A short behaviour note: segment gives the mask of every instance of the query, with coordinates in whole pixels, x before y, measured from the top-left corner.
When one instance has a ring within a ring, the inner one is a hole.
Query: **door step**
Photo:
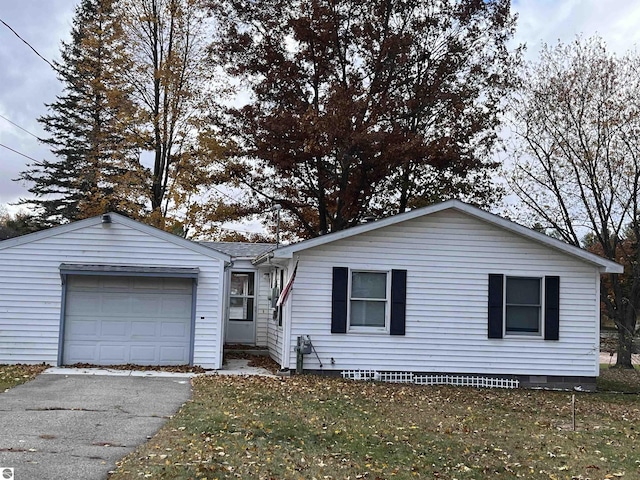
[[[224,344],[224,353],[236,353],[252,355],[267,356],[269,355],[269,351],[267,347],[260,346],[256,346],[237,344]]]

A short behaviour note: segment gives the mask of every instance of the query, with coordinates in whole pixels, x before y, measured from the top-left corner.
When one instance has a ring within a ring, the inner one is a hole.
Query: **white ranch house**
[[[623,271],[622,266],[456,200],[445,202],[276,249],[270,244],[191,242],[113,213],[0,242],[0,363],[96,364],[197,365],[211,369],[222,368],[225,343],[265,347],[283,370],[300,370],[362,378],[398,378],[439,375],[515,379],[525,386],[593,386],[599,370],[599,336],[600,274]],[[307,349],[311,354],[297,355],[300,340]]]

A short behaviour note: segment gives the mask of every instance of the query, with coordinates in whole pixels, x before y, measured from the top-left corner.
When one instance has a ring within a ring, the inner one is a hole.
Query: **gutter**
[[[265,253],[257,257],[253,260],[252,259],[251,264],[256,266],[262,264],[266,262],[270,262],[270,261],[274,256],[273,250],[269,252]]]

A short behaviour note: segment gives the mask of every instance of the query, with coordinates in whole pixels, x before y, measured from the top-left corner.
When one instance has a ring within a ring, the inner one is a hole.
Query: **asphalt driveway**
[[[189,378],[177,376],[167,377],[99,376],[42,374],[32,381],[0,394],[0,467],[13,467],[16,480],[38,479],[91,480],[104,479],[115,466],[115,462],[152,436],[190,397],[191,391]]]

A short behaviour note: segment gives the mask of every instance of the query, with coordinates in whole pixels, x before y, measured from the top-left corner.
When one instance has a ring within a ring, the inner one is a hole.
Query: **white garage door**
[[[63,364],[87,363],[99,365],[135,364],[142,365],[181,365],[190,363],[191,339],[192,280],[180,278],[127,277],[87,275],[69,275],[67,279],[66,302],[63,344]]]

